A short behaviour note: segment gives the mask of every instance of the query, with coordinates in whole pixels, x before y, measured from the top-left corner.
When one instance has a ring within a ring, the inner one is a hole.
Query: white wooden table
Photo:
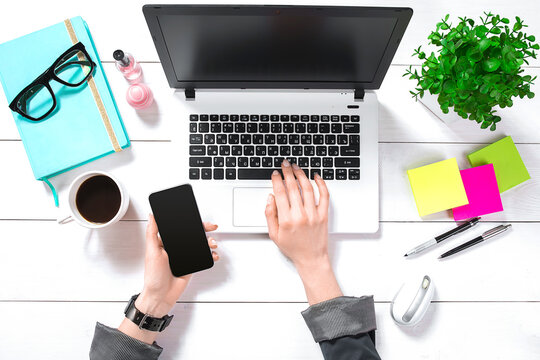
[[[486,9],[508,17],[521,16],[530,26],[528,31],[540,38],[540,2],[530,0],[485,2],[428,0],[424,1],[345,1],[347,5],[406,5],[414,8],[414,16],[380,91],[380,231],[375,234],[330,238],[330,249],[337,275],[346,295],[375,294],[378,326],[377,346],[383,359],[540,359],[540,157],[540,97],[515,103],[514,107],[503,111],[503,121],[496,132],[481,131],[476,124],[465,121],[446,126],[407,94],[413,84],[401,76],[408,64],[418,64],[410,55],[414,47],[426,43],[425,36],[443,14],[476,16]],[[171,132],[187,115],[178,112],[178,96],[168,86],[144,20],[141,1],[4,1],[0,6],[0,43],[79,14],[88,22],[133,144],[131,148],[53,178],[58,190],[64,194],[70,181],[78,174],[89,169],[105,169],[116,175],[127,186],[132,202],[124,220],[104,231],[89,231],[74,224],[58,226],[49,190],[41,182],[35,181],[6,102],[1,99],[0,118],[0,359],[86,359],[96,320],[117,327],[127,299],[142,288],[145,220],[148,212],[147,195],[161,177],[173,176],[170,169],[175,157]],[[170,328],[157,339],[164,348],[162,359],[321,359],[320,352],[298,312],[307,307],[302,286],[293,268],[266,236],[219,235],[221,260],[212,270],[197,275],[174,310],[175,318]],[[434,258],[441,252],[470,237],[471,232],[409,262],[402,257],[406,250],[454,225],[449,212],[422,219],[418,216],[405,172],[409,168],[456,156],[461,167],[468,167],[465,154],[511,134],[533,178],[525,184],[502,195],[505,212],[484,217],[485,221],[474,230],[479,232],[499,223],[513,222],[513,232],[448,261],[440,262]],[[437,285],[435,300],[422,324],[403,330],[392,323],[388,306],[406,273],[428,272]],[[153,89],[157,106],[137,114],[124,100],[127,84],[112,63],[112,51],[118,47],[133,53],[142,63],[146,83]],[[540,76],[539,63],[534,63],[525,71]]]

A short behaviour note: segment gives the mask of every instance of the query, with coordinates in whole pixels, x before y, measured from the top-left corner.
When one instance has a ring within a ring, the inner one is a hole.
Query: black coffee
[[[106,223],[113,219],[118,212],[121,202],[121,197],[120,190],[114,180],[104,175],[96,175],[84,181],[79,188],[76,197],[76,205],[79,212],[87,221],[95,223]]]

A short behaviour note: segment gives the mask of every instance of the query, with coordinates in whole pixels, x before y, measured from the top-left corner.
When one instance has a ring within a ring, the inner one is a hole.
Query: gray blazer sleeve
[[[325,360],[338,360],[342,359],[355,360],[381,360],[375,348],[375,333],[376,325],[373,296],[364,296],[359,298],[342,296],[309,307],[302,314],[316,342],[320,345]]]
[[[90,360],[157,360],[163,350],[156,343],[150,344],[144,343],[121,332],[119,330],[108,327],[98,322],[96,324],[94,336],[91,346],[89,356]]]

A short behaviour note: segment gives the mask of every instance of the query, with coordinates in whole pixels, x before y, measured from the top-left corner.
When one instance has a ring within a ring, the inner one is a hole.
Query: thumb
[[[274,241],[276,240],[278,231],[278,219],[277,208],[274,196],[275,195],[269,194],[265,211],[266,218],[268,227],[269,237]]]
[[[158,229],[157,224],[153,215],[149,214],[148,222],[146,232],[146,241],[147,247],[156,248],[164,247],[161,240],[158,236]]]

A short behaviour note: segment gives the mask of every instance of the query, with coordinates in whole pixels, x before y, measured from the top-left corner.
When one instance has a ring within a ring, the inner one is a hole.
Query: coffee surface
[[[121,202],[121,197],[120,190],[114,180],[104,175],[98,175],[87,179],[80,186],[76,195],[76,205],[79,212],[87,221],[95,223],[106,223],[113,219],[118,212]]]

